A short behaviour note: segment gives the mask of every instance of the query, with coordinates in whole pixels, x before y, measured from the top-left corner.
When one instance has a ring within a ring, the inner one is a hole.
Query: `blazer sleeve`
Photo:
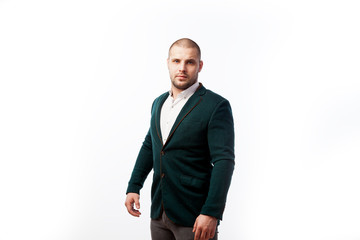
[[[130,192],[139,194],[141,189],[143,186],[144,182],[149,174],[153,167],[153,159],[152,142],[152,138],[150,130],[150,128],[146,136],[144,141],[140,150],[133,169],[126,193],[126,194]],[[153,112],[155,101],[154,101],[151,108],[151,113]]]
[[[230,184],[235,164],[234,159],[234,126],[232,113],[230,104],[227,100],[223,100],[216,107],[210,119],[208,127],[208,143],[210,152],[211,160],[213,167],[210,182],[209,192],[205,203],[202,208],[201,213],[202,214],[216,217],[217,219],[222,220],[223,212],[225,208],[226,198]]]
[[[133,169],[126,193],[126,194],[130,192],[139,194],[142,187],[146,178],[153,167],[153,161],[152,146],[150,130],[149,130],[144,140]]]

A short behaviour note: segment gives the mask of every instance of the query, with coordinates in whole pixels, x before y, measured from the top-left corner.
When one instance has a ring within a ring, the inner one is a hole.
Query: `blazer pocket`
[[[186,175],[181,175],[180,177],[180,181],[182,185],[190,187],[197,189],[204,189],[206,187],[207,183],[208,182],[202,179],[197,178]]]

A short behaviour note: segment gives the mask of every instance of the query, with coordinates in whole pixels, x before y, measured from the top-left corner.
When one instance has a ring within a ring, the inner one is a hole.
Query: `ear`
[[[203,62],[204,61],[200,60],[199,67],[199,71],[198,71],[199,73],[202,69],[203,65]]]

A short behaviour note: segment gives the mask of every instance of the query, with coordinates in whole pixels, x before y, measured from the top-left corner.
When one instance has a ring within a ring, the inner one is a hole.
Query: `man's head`
[[[201,60],[201,52],[199,46],[195,42],[190,39],[184,38],[178,40],[172,44],[169,50],[169,55],[167,60],[169,72],[172,84],[172,91],[178,93],[186,89],[192,85],[197,81],[198,75],[202,68],[203,64]]]

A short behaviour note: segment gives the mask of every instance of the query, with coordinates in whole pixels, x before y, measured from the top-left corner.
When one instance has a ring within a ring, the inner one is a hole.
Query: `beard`
[[[177,77],[172,78],[171,81],[173,86],[178,89],[183,90],[187,89],[188,88],[194,84],[197,80],[197,76],[197,75],[193,77],[195,78],[190,79],[186,79],[186,81],[180,81],[175,78]]]

